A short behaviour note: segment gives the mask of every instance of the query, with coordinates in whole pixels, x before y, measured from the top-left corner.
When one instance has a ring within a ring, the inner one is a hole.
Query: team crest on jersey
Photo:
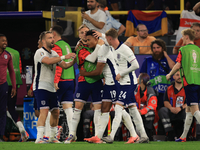
[[[44,52],[41,52],[40,55],[43,56],[44,54]]]
[[[4,58],[7,59],[9,57],[6,55],[4,55]]]
[[[40,102],[42,103],[40,104],[45,105],[46,102],[44,100]]]
[[[80,93],[77,93],[76,96],[78,99],[80,97]]]

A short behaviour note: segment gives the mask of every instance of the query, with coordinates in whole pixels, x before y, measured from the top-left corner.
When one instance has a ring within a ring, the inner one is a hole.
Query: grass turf
[[[150,142],[148,145],[147,143],[141,144],[123,144],[126,142],[115,142],[112,144],[98,144],[83,142],[74,142],[70,144],[51,144],[53,143],[45,144],[36,144],[33,142],[0,142],[0,150],[189,150],[196,150],[200,149],[200,142],[198,141],[190,141],[188,142]]]

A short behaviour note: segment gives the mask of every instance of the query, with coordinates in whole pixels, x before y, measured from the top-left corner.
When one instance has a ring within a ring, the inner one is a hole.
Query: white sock
[[[127,110],[123,109],[122,114],[122,118],[124,122],[124,124],[127,128],[129,130],[130,134],[132,137],[136,137],[137,135],[134,127],[130,116],[126,111]]]
[[[101,114],[101,109],[97,109],[99,110],[94,110],[94,118],[93,118],[95,130],[95,137],[97,135],[98,131],[99,126],[98,128],[99,121]]]
[[[51,114],[49,111],[45,122],[45,131],[44,135],[47,137],[50,137],[50,130],[51,132],[50,125],[50,118]]]
[[[38,140],[43,139],[44,133],[44,126],[38,126],[37,129],[37,139],[35,140]]]
[[[69,133],[70,133],[72,126],[72,122],[73,112],[73,108],[68,108],[64,110],[64,111],[66,115],[68,125],[69,129]]]
[[[81,110],[76,108],[75,107],[74,112],[72,119],[72,123],[71,130],[70,132],[72,132],[68,134],[70,135],[71,133],[72,135],[76,135],[76,132],[78,124],[80,120],[81,111],[83,110]]]
[[[50,139],[54,139],[56,135],[57,131],[57,126],[53,127],[50,127]]]
[[[129,108],[129,112],[133,119],[133,121],[136,126],[136,128],[139,132],[141,137],[147,137],[147,135],[145,131],[142,119],[140,114],[138,110],[137,111],[137,107],[131,107],[133,108]]]
[[[25,132],[25,129],[21,121],[19,121],[16,123],[20,132],[20,133]]]
[[[97,136],[101,139],[102,138],[104,133],[109,120],[109,112],[105,112],[107,113],[102,113],[101,117],[100,115],[98,130]]]
[[[200,111],[199,110],[195,112],[194,111],[194,116],[198,122],[199,124],[200,122]]]
[[[114,139],[116,132],[117,131],[122,119],[122,113],[123,107],[119,105],[115,105],[115,116],[112,123],[112,127],[111,134],[110,135],[112,139]]]
[[[186,117],[184,125],[184,130],[181,136],[182,140],[184,137],[185,139],[187,135],[190,127],[193,120],[193,116],[191,112],[186,112]]]

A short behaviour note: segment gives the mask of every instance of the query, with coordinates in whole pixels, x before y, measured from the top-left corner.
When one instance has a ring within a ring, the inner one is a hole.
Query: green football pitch
[[[70,144],[56,144],[52,143],[46,144],[36,144],[33,142],[0,142],[0,150],[200,150],[200,141],[190,141],[188,142],[183,142],[179,143],[175,142],[153,142],[142,144],[124,144],[124,142],[115,142],[112,144],[98,144],[82,142],[74,142]]]

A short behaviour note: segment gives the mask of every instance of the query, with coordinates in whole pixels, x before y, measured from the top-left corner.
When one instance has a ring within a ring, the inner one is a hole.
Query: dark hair
[[[146,73],[141,73],[139,76],[139,82],[140,84],[142,79],[143,80],[143,84],[147,86],[148,84],[149,86],[149,82],[148,81],[150,80],[150,76]]]
[[[137,31],[139,31],[139,26],[143,26],[141,25],[147,26],[144,24],[138,24],[136,28]]]
[[[63,28],[61,26],[57,25],[56,25],[52,27],[52,33],[54,31],[60,35],[60,37],[63,33]]]
[[[5,35],[0,33],[0,37],[7,37]]]
[[[197,26],[200,27],[200,23],[196,22],[194,22],[193,24],[192,22],[191,29],[193,26]]]
[[[107,1],[105,0],[100,0],[98,1],[99,5],[101,5],[104,9],[107,5]]]
[[[166,45],[164,41],[161,39],[157,39],[153,41],[152,41],[150,46],[152,51],[153,51],[153,45],[156,44],[160,46],[161,46],[163,51],[167,51]]]
[[[94,30],[89,30],[88,32],[87,30],[86,36],[90,36],[88,35],[95,36],[93,34],[95,33]]]

